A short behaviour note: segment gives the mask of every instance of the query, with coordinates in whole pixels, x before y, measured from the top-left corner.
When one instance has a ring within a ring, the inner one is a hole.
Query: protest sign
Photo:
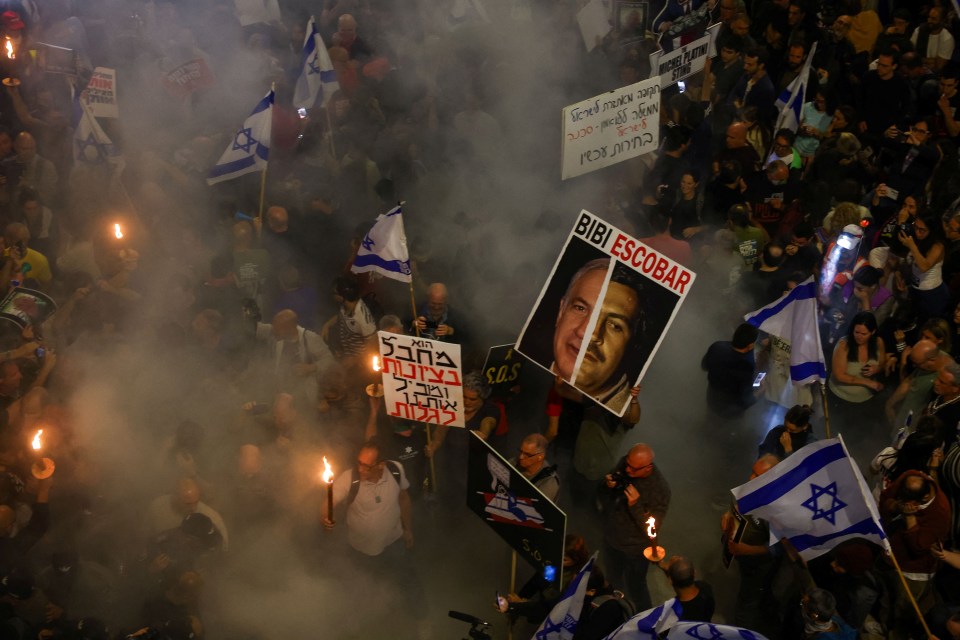
[[[629,390],[641,380],[694,281],[695,273],[584,210],[580,214],[529,317],[517,342],[518,351],[542,367],[557,375],[616,415],[622,416],[628,406]]]
[[[519,376],[522,369],[524,360],[516,354],[513,344],[490,347],[482,370],[489,386],[494,394],[502,396],[508,394],[510,389],[518,384]]]
[[[37,64],[40,70],[46,73],[77,76],[79,64],[77,53],[72,49],[46,43],[38,42],[32,47],[35,47]]]
[[[617,42],[622,47],[634,46],[643,41],[646,37],[648,25],[648,2],[644,0],[617,0],[615,8],[617,35]]]
[[[702,37],[712,21],[712,7],[713,3],[705,0],[689,0],[689,2],[679,2],[675,0],[667,0],[658,14],[652,21],[651,28],[658,36],[658,41],[663,51],[669,52]]]
[[[96,67],[86,87],[81,93],[81,99],[85,104],[90,114],[95,117],[114,118],[119,118],[116,89],[116,70],[103,67]]]
[[[15,323],[21,330],[30,325],[39,326],[55,313],[57,306],[53,299],[42,292],[22,287],[16,287],[0,303],[0,318]]]
[[[382,360],[382,378],[384,390],[384,401],[389,415],[406,419],[440,425],[465,427],[463,402],[460,346],[435,340],[380,331],[378,335],[379,347]]]
[[[587,51],[592,51],[596,46],[598,41],[602,40],[610,31],[610,9],[603,0],[590,0],[577,14],[577,20]]]
[[[557,576],[562,565],[566,524],[566,514],[548,499],[525,477],[479,436],[470,432],[467,481],[467,506],[521,556],[538,570],[550,565],[558,569]]]
[[[165,90],[174,97],[183,98],[199,90],[213,86],[217,81],[203,58],[198,58],[187,62],[177,67],[165,75],[162,80]]]
[[[661,88],[665,88],[678,82],[703,70],[706,60],[713,55],[714,41],[720,22],[713,26],[701,37],[687,44],[668,52],[659,50],[650,54],[651,77],[659,77]]]
[[[562,178],[567,179],[621,162],[655,150],[659,143],[659,116],[660,94],[659,76],[603,94],[563,108]]]

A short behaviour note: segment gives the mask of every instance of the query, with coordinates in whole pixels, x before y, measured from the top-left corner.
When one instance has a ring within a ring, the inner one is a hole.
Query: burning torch
[[[43,447],[42,437],[45,430],[39,429],[34,436],[31,442],[31,446],[35,456],[37,457],[35,461],[31,466],[31,474],[36,478],[40,480],[46,479],[52,476],[55,470],[55,466],[54,461],[50,458],[41,456],[41,452]]]
[[[5,50],[6,58],[11,61],[16,60],[16,54],[12,40],[10,37],[6,37],[4,46]],[[21,81],[14,76],[12,69],[10,77],[5,77],[2,81],[5,86],[12,87],[20,86]]]
[[[373,383],[366,386],[365,390],[368,396],[375,398],[383,397],[384,392],[382,383]],[[382,368],[380,358],[379,356],[373,356],[371,364],[373,372],[378,373],[380,372]]]
[[[651,562],[657,563],[664,559],[665,555],[665,548],[661,546],[656,545],[656,522],[654,517],[650,516],[646,521],[648,538],[651,540],[652,546],[645,548],[643,553],[646,559]]]
[[[332,468],[325,455],[323,458],[324,470],[322,473],[321,477],[323,481],[327,486],[327,519],[331,524],[334,523],[333,500],[333,486],[334,474]]]

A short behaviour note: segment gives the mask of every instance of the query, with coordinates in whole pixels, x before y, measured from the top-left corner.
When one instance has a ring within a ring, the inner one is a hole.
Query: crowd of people
[[[388,619],[397,637],[430,638],[446,604],[437,590],[438,554],[455,547],[472,515],[464,516],[469,429],[484,439],[569,516],[563,568],[554,579],[538,572],[495,603],[516,635],[536,629],[593,550],[600,551],[575,639],[603,638],[629,616],[660,603],[649,567],[661,569],[687,621],[729,622],[774,638],[920,637],[919,619],[888,558],[867,540],[851,540],[807,564],[784,542],[770,546],[768,524],[728,506],[699,520],[698,535],[737,570],[740,590],[728,608],[691,560],[698,548],[651,559],[652,521],[669,526],[671,496],[690,490],[658,463],[642,416],[659,403],[634,382],[614,377],[619,416],[569,384],[573,371],[555,353],[550,374],[528,362],[515,386],[494,392],[482,368],[489,346],[514,342],[575,210],[586,208],[697,273],[693,295],[717,313],[716,341],[702,357],[710,428],[738,429],[766,408],[780,421],[749,452],[756,478],[826,433],[821,401],[875,487],[874,497],[910,593],[936,637],[960,639],[960,154],[958,16],[943,2],[764,0],[668,1],[652,23],[682,43],[673,26],[703,6],[718,24],[714,57],[680,86],[662,86],[659,150],[565,183],[536,118],[528,115],[648,78],[656,41],[619,28],[584,47],[576,17],[586,1],[426,2],[400,7],[372,0],[259,1],[0,0],[0,30],[12,53],[0,54],[0,150],[1,294],[13,294],[0,323],[0,638],[271,638],[284,628],[280,619],[260,628],[246,619],[244,589],[270,590],[268,575],[303,572],[338,616],[333,637],[367,637]],[[465,431],[388,416],[371,362],[380,330],[460,344]],[[789,342],[742,323],[742,318],[813,277],[818,285],[819,329],[830,376],[824,389],[791,383]],[[207,186],[207,173],[243,118],[272,83],[276,89],[268,172]],[[414,282],[409,286],[349,269],[375,217],[403,201]],[[339,88],[303,113],[291,106],[310,14],[327,45]],[[119,116],[97,119],[106,137],[79,138],[79,94],[97,66],[115,70]],[[807,88],[797,127],[782,127],[777,99],[800,76]],[[642,332],[640,291],[622,285],[631,332]],[[302,601],[290,616],[310,616],[312,603]],[[687,353],[683,376],[697,368]]]

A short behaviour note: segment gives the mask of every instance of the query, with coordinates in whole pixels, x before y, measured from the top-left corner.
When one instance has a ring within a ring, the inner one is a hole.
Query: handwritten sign
[[[81,94],[81,98],[87,106],[88,110],[94,117],[115,118],[119,117],[116,89],[116,70],[103,67],[96,67],[87,86]]]
[[[571,178],[633,158],[657,149],[659,141],[660,78],[655,77],[589,99],[563,108],[562,179]]]
[[[705,35],[683,46],[668,52],[660,50],[650,54],[651,77],[658,77],[662,88],[666,88],[682,80],[703,70],[706,60],[714,54],[713,40],[721,23],[718,23],[708,29]]]
[[[377,334],[382,362],[382,373],[385,403],[389,415],[406,419],[440,425],[465,427],[463,402],[460,346],[435,340],[402,335],[381,331]]]

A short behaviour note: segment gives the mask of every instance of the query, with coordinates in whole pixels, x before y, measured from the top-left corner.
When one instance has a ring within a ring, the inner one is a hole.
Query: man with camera
[[[654,463],[654,452],[647,444],[639,443],[631,448],[628,453],[606,477],[598,493],[602,518],[603,546],[603,564],[611,584],[623,588],[638,610],[646,610],[652,605],[646,578],[650,563],[643,555],[645,549],[653,544],[649,535],[648,518],[653,517],[657,528],[661,527],[669,506],[671,491],[666,479]]]

